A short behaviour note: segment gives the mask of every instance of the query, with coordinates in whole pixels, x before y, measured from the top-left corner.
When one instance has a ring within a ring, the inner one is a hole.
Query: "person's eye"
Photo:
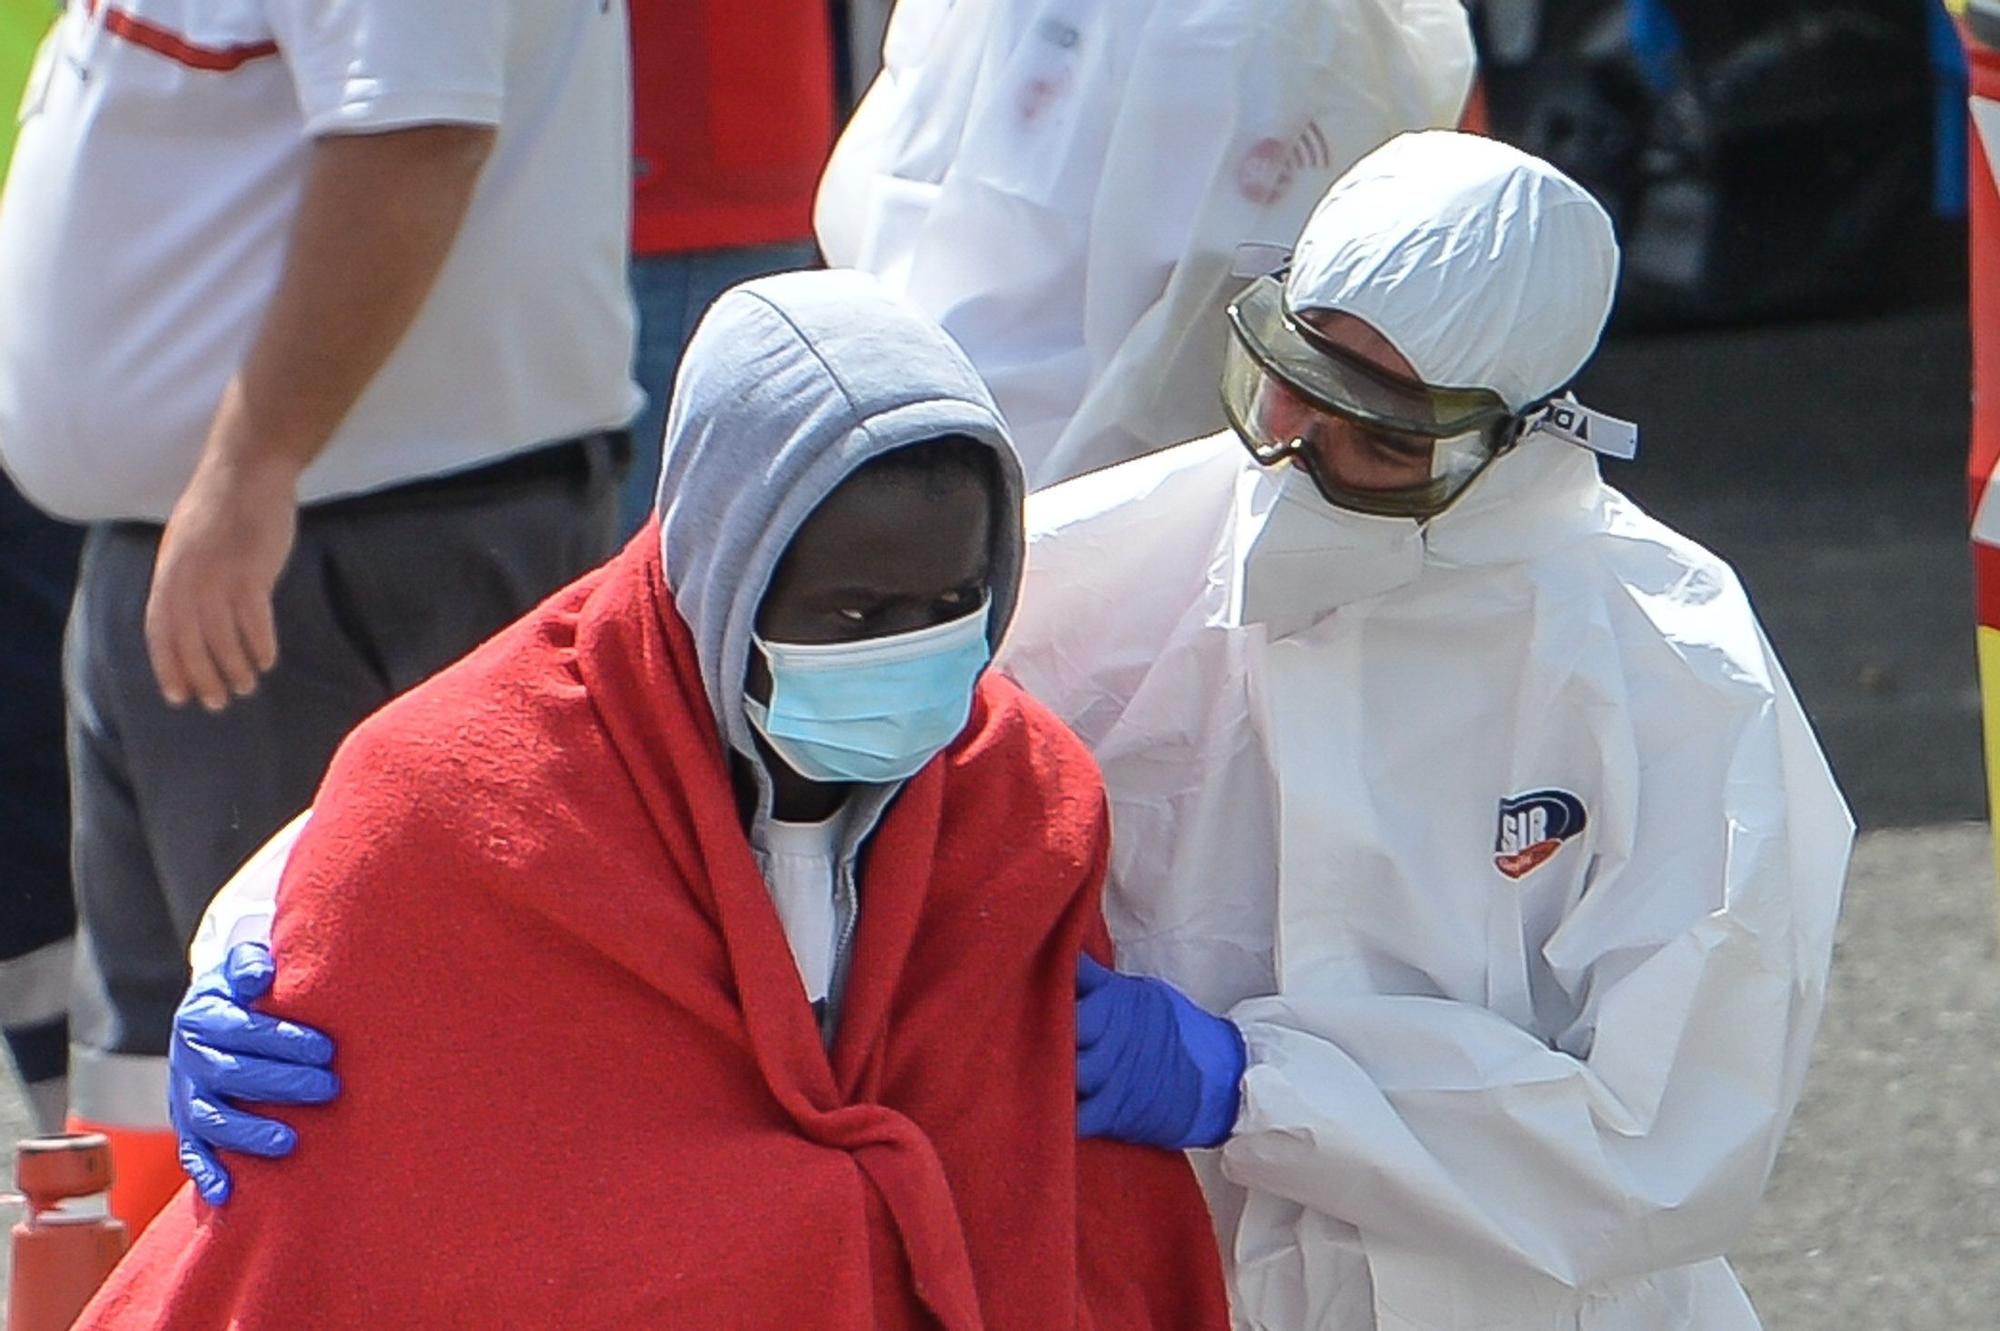
[[[1363,438],[1377,458],[1406,463],[1424,462],[1429,460],[1432,450],[1429,441],[1418,441],[1395,436],[1371,433],[1364,433]]]

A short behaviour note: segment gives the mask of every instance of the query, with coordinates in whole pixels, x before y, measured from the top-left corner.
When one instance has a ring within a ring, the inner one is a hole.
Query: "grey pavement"
[[[1807,1091],[1762,1212],[1735,1253],[1740,1272],[1771,1331],[1983,1331],[2000,1325],[2000,1001],[1991,843],[1984,824],[1880,831],[1863,837],[1850,879],[1829,1005]]]
[[[1764,1207],[1734,1255],[1771,1331],[1979,1331],[2000,1327],[2000,967],[1992,853],[1985,819],[1965,525],[1966,339],[1963,311],[1946,302],[1885,315],[1745,331],[1617,339],[1580,386],[1587,402],[1640,419],[1645,429],[1643,461],[1610,474],[1655,513],[1706,542],[1738,567],[1822,737],[1865,829],[1850,881],[1827,1019],[1805,1098]],[[0,1142],[25,1131],[26,1113],[10,1085],[0,1087]]]

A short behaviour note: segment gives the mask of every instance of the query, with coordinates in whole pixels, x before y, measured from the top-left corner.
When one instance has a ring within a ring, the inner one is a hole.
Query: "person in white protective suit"
[[[1462,0],[898,0],[884,46],[884,66],[834,149],[815,207],[817,237],[830,263],[868,270],[937,319],[965,350],[995,395],[1037,487],[1223,427],[1214,389],[1227,339],[1221,312],[1243,277],[1233,269],[1242,246],[1288,247],[1323,188],[1362,155],[1400,131],[1456,124],[1470,88],[1475,57]]]
[[[1822,1002],[1853,824],[1805,719],[1731,569],[1602,483],[1592,447],[1626,454],[1633,430],[1557,396],[1595,348],[1612,299],[1619,252],[1594,199],[1547,164],[1489,140],[1439,132],[1396,138],[1337,183],[1307,225],[1286,277],[1260,279],[1230,307],[1229,431],[1033,495],[1028,584],[1001,664],[1077,729],[1101,762],[1113,805],[1114,857],[1105,903],[1123,973],[1091,980],[1078,1016],[1083,1130],[1220,1151],[1199,1153],[1242,1326],[1263,1331],[1736,1331],[1759,1322],[1721,1255],[1745,1231],[1798,1098]]]

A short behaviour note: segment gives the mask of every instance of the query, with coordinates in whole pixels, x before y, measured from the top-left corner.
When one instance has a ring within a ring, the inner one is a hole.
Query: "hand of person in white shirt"
[[[495,136],[487,126],[439,124],[378,133],[323,137],[314,142],[286,259],[271,302],[239,371],[225,392],[199,462],[163,533],[145,616],[148,653],[164,698],[176,707],[195,697],[212,712],[251,692],[278,658],[271,599],[296,535],[298,477],[325,445],[413,323],[451,250]]]
[[[284,458],[260,458],[245,450],[220,448],[212,441],[171,515],[162,538],[146,610],[146,634],[152,663],[166,701],[179,707],[192,695],[211,711],[221,711],[231,698],[251,694],[260,675],[275,666],[278,648],[272,608],[275,585],[293,546],[297,520],[296,485],[299,469]],[[243,430],[242,413],[226,400],[215,427],[217,433]]]

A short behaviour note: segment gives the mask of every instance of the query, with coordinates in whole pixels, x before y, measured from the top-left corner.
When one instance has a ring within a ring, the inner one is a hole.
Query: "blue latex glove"
[[[169,1115],[179,1140],[178,1159],[205,1202],[220,1206],[230,1195],[231,1179],[215,1151],[232,1150],[267,1157],[287,1156],[296,1146],[296,1131],[283,1123],[242,1110],[232,1101],[317,1105],[338,1095],[339,1079],[328,1067],[334,1055],[333,1042],[320,1031],[250,1010],[248,1005],[268,992],[276,974],[272,954],[265,944],[250,942],[233,947],[221,966],[197,977],[176,1011],[169,1051]]]
[[[1077,982],[1077,1066],[1078,1132],[1081,1137],[1107,1137],[1171,1149],[1217,1146],[1227,1139],[1236,1119],[1246,1055],[1242,1034],[1230,1020],[1208,1013],[1164,980],[1113,972],[1086,956],[1079,958]]]

